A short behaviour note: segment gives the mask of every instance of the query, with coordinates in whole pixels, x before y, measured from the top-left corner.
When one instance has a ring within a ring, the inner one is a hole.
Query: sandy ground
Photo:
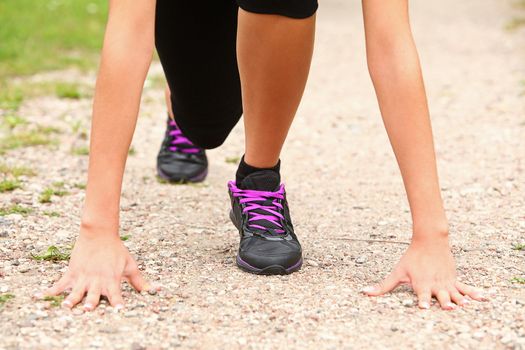
[[[236,167],[225,159],[242,155],[243,135],[241,124],[222,148],[209,152],[211,163],[210,176],[202,186],[178,186],[162,184],[155,179],[155,157],[163,134],[165,109],[159,88],[147,88],[126,176],[122,204],[122,234],[131,236],[127,244],[147,276],[165,286],[157,295],[137,294],[126,287],[127,310],[118,314],[105,305],[93,313],[72,312],[31,300],[32,292],[50,285],[65,269],[65,263],[37,262],[29,257],[51,245],[66,246],[72,243],[77,233],[84,191],[73,186],[86,180],[87,156],[72,155],[70,149],[87,143],[70,130],[77,121],[83,130],[89,126],[90,99],[66,100],[47,97],[25,102],[18,114],[43,125],[53,125],[63,130],[58,149],[41,147],[10,151],[2,161],[30,166],[40,174],[24,180],[24,188],[0,195],[1,206],[16,202],[35,209],[29,216],[12,215],[0,217],[0,292],[15,294],[15,298],[0,306],[0,349],[102,348],[131,349],[177,348],[310,348],[314,349],[367,348],[504,348],[525,349],[525,285],[511,282],[513,277],[525,277],[525,252],[513,250],[511,245],[525,240],[525,95],[525,47],[523,30],[511,33],[503,29],[514,11],[506,0],[422,1],[412,3],[413,25],[422,60],[434,124],[442,187],[451,223],[452,241],[461,279],[484,289],[493,298],[488,303],[476,303],[455,312],[443,312],[434,305],[430,311],[417,310],[414,296],[407,287],[385,297],[373,299],[362,296],[358,290],[387,274],[410,240],[410,218],[400,177],[382,125],[366,66],[360,3],[346,0],[324,0],[319,11],[317,48],[307,91],[283,154],[283,171],[293,216],[307,259],[302,271],[286,277],[258,277],[239,271],[233,262],[239,238],[227,215],[226,181],[232,178]],[[55,181],[64,181],[70,195],[54,198],[51,204],[39,204],[38,193]],[[91,83],[94,77],[62,72],[55,77]],[[57,211],[61,217],[47,217],[44,212]],[[369,242],[362,240],[387,240],[391,243]]]

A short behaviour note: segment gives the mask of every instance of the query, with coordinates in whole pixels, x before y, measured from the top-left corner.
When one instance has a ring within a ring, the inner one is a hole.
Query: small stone
[[[362,256],[361,256],[357,258],[356,257],[355,263],[358,264],[364,264],[366,261],[366,257]]]
[[[411,307],[415,304],[414,303],[412,299],[407,299],[402,301],[402,305],[405,307]]]
[[[308,260],[307,263],[308,261],[308,265],[315,267],[318,267],[319,265],[319,263],[317,261],[313,260]]]
[[[152,295],[156,295],[157,293],[157,289],[155,288],[151,288],[148,290],[148,294]]]
[[[474,339],[480,340],[484,338],[485,337],[485,333],[482,331],[477,331],[472,334],[472,335]]]

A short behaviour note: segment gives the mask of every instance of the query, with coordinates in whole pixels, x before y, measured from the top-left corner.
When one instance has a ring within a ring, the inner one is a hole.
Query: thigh
[[[156,26],[155,37],[157,50],[172,94],[171,98],[174,114],[181,129],[192,141],[203,147],[212,148],[221,144],[238,121],[242,113],[241,90],[236,55],[236,42],[238,6],[234,0],[157,0]]]

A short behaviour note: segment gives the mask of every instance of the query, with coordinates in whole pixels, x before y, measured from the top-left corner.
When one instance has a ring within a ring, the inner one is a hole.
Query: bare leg
[[[171,92],[169,87],[170,86],[166,85],[165,92],[165,100],[168,111],[169,116],[173,121],[174,119],[174,115],[172,107],[171,100],[170,95],[171,97]]]
[[[253,166],[261,168],[274,166],[278,161],[281,150],[301,99],[307,79],[313,50],[315,23],[315,16],[300,20],[274,15],[264,15],[249,13],[240,8],[237,47],[239,70],[241,79],[246,140],[245,162]]]

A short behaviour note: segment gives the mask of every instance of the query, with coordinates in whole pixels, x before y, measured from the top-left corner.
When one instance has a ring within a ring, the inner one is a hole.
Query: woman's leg
[[[251,13],[240,9],[237,43],[237,54],[242,90],[246,141],[245,162],[252,166],[262,168],[275,166],[279,159],[280,152],[297,109],[303,93],[309,70],[312,55],[314,39],[315,15],[305,19],[297,19],[275,15],[266,15]]]
[[[234,1],[212,0],[200,3],[185,1],[157,0],[156,44],[171,91],[170,97],[175,119],[182,131],[192,142],[204,148],[214,148],[221,144],[239,119],[243,109],[241,101],[241,85],[237,63],[238,55],[242,76],[246,111],[247,162],[241,160],[236,181],[229,184],[233,210],[231,216],[241,235],[239,254],[237,260],[240,267],[255,273],[290,273],[300,268],[302,261],[302,250],[293,229],[283,187],[280,183],[278,160],[280,151],[302,95],[308,72],[313,47],[314,15],[317,5],[316,0],[237,0],[242,8],[238,34],[237,27],[238,7]]]
[[[292,224],[284,187],[280,182],[279,159],[280,152],[302,96],[309,70],[313,50],[316,1],[281,1],[248,0],[240,2],[239,21],[237,41],[237,53],[242,92],[246,141],[245,155],[240,163],[235,182],[229,183],[232,206],[231,218],[239,231],[241,238],[237,261],[239,267],[249,272],[261,274],[284,274],[296,271],[302,266],[302,250]],[[307,8],[298,16],[296,11]]]
[[[194,144],[184,135],[175,121],[171,100],[171,91],[168,85],[165,89],[165,99],[168,113],[168,117],[165,121],[166,125],[166,129],[164,135],[157,157],[157,175],[161,178],[169,182],[178,183],[192,183],[204,181],[208,172],[208,161],[206,151],[202,148]]]

